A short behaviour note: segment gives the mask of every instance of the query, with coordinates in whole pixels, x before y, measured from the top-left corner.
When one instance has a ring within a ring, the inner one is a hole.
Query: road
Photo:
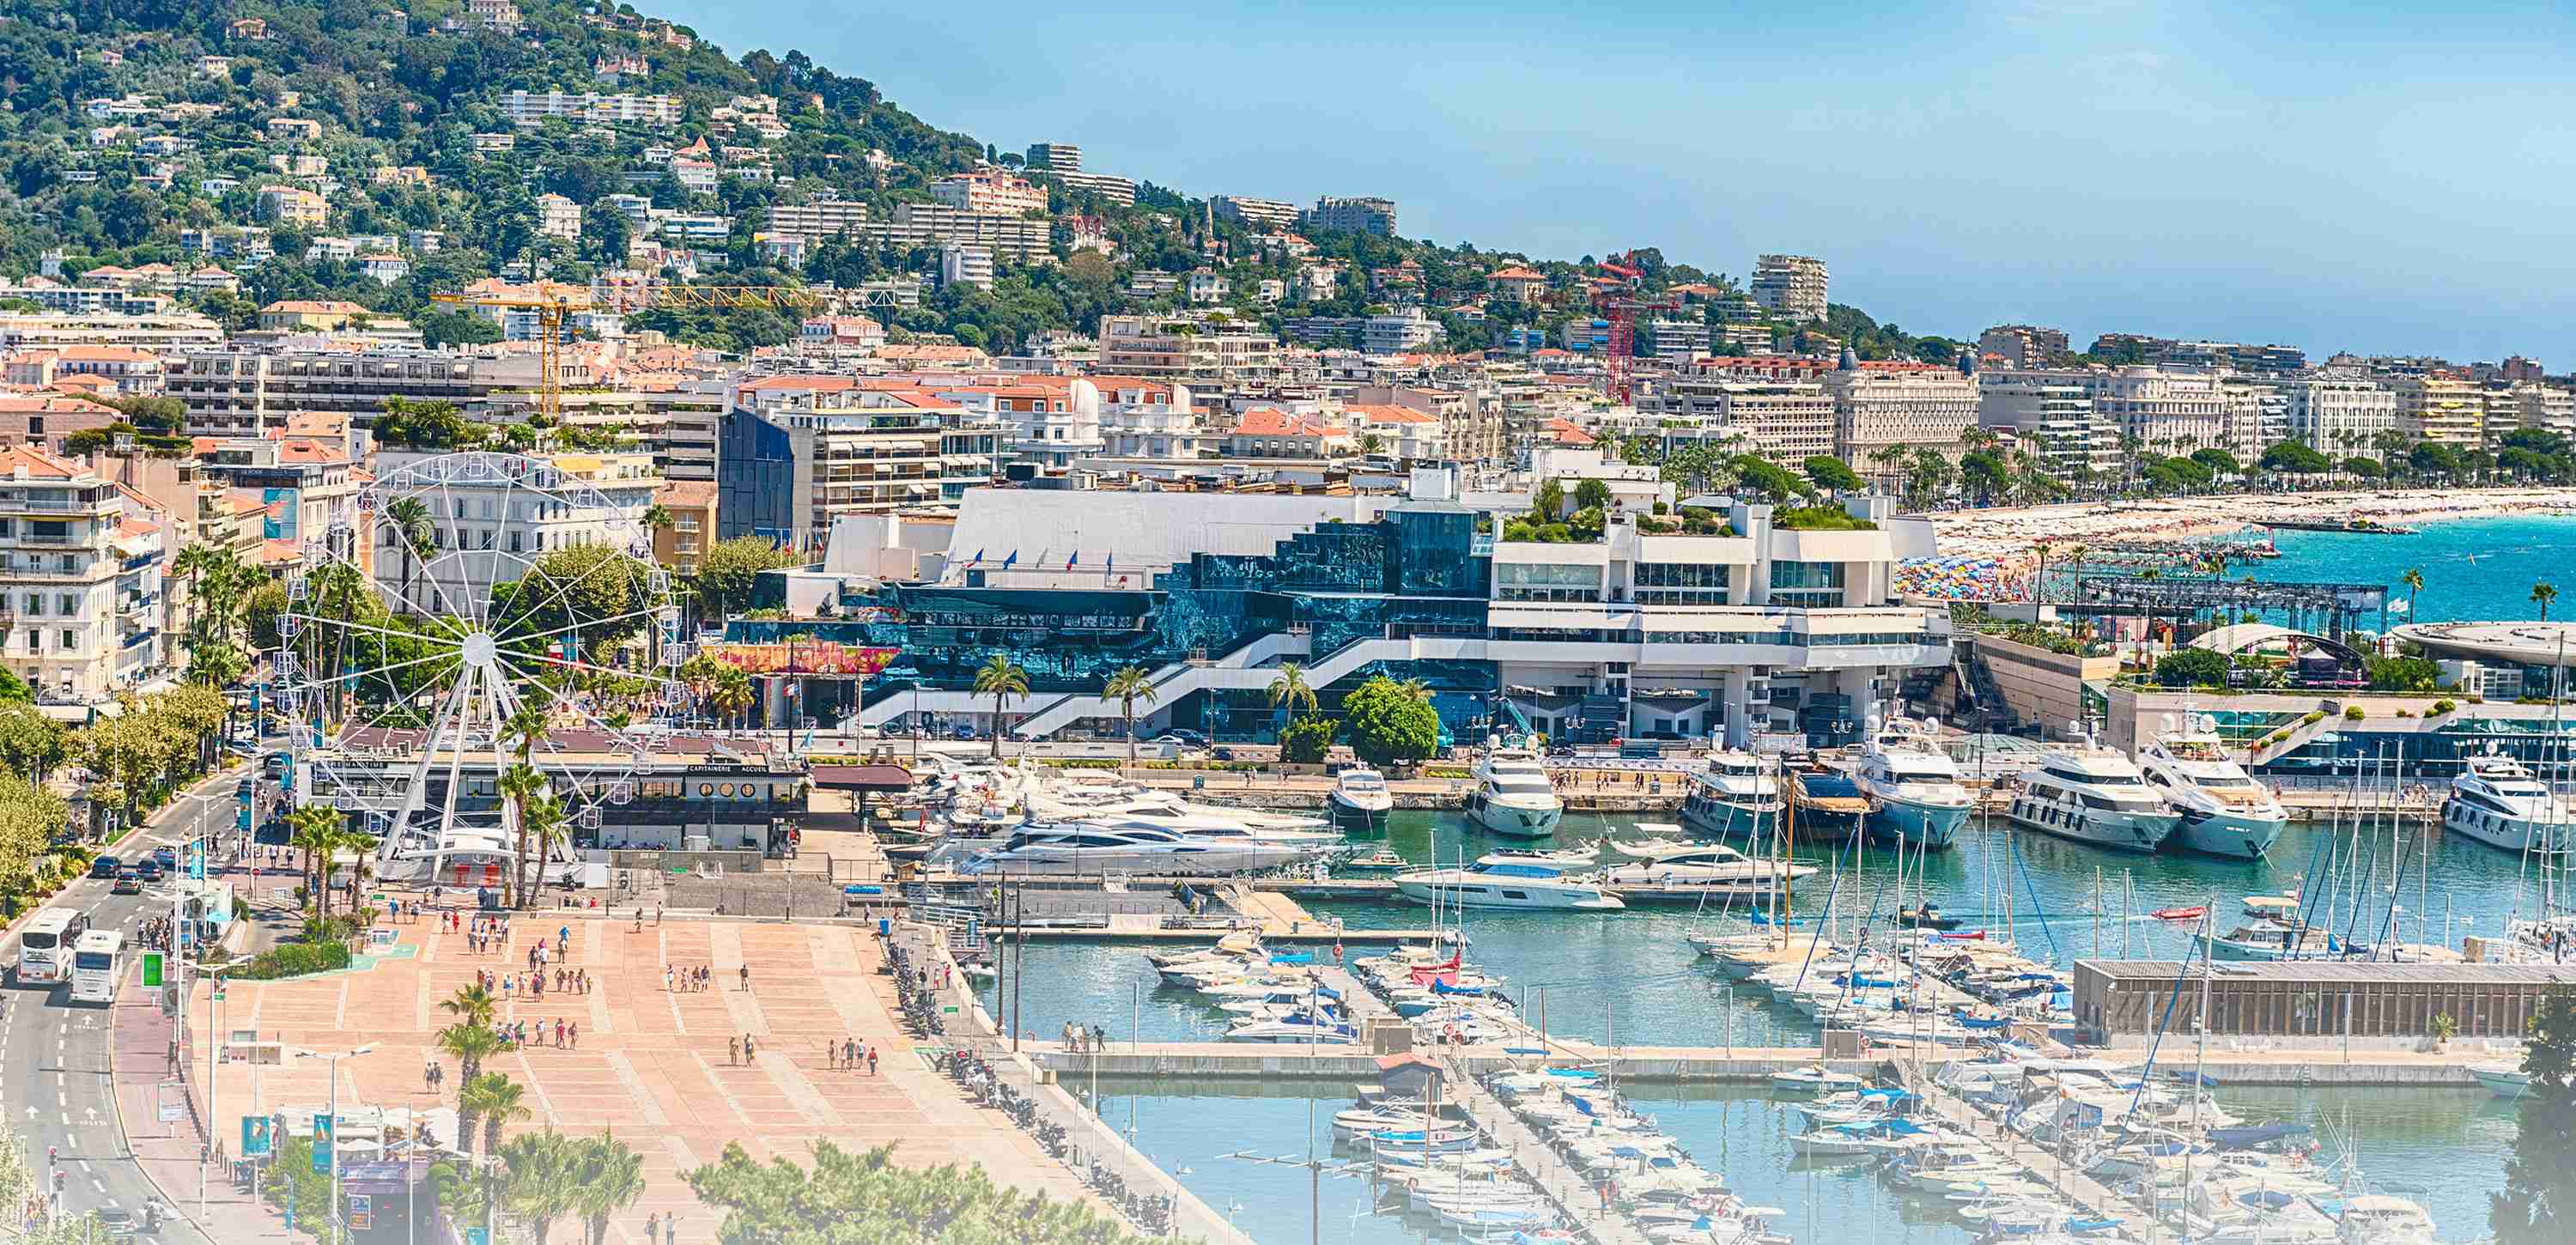
[[[68,985],[17,987],[0,992],[0,1106],[25,1137],[36,1163],[50,1146],[59,1151],[63,1214],[113,1207],[137,1214],[157,1194],[129,1153],[110,1085],[111,1032],[107,1007],[70,1002]],[[155,846],[182,842],[201,816],[211,831],[232,833],[234,773],[200,783],[194,793],[215,797],[201,801],[184,796],[108,851],[119,856],[148,855]],[[88,910],[93,928],[124,931],[132,948],[142,922],[168,913],[168,895],[113,895],[106,880],[82,879],[58,894],[47,905]],[[196,1226],[174,1217],[164,1221],[155,1239],[168,1245],[214,1245]],[[15,968],[18,941],[14,932],[0,940],[0,962]],[[131,966],[124,990],[140,989]],[[182,1203],[192,1189],[169,1191]],[[153,1121],[133,1121],[134,1127],[162,1127]]]

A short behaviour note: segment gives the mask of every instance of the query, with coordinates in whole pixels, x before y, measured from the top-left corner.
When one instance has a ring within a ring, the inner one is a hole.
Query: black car
[[[1209,746],[1211,740],[1204,734],[1195,730],[1173,729],[1156,736],[1153,742],[1168,742],[1194,749],[1203,749]]]
[[[145,882],[156,882],[162,879],[164,868],[158,861],[148,859],[138,863],[134,870],[139,879]]]
[[[108,855],[102,855],[95,858],[87,876],[94,879],[112,879],[117,876],[123,864],[117,857]]]

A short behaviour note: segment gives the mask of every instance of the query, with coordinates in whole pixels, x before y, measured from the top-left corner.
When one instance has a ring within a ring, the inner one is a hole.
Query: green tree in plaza
[[[555,1221],[575,1212],[580,1205],[585,1146],[581,1141],[550,1130],[518,1135],[501,1144],[488,1145],[499,1136],[495,1127],[487,1137],[487,1147],[500,1161],[505,1176],[501,1202],[504,1209],[526,1227],[533,1245],[546,1245]]]
[[[764,571],[798,565],[800,560],[792,550],[783,549],[764,538],[745,536],[717,542],[707,549],[692,583],[704,614],[711,619],[723,619],[750,607],[757,576]]]
[[[998,760],[1001,754],[1001,741],[1007,730],[1005,715],[1009,701],[1026,697],[1031,689],[1026,671],[1010,661],[1007,655],[996,652],[975,673],[972,688],[975,695],[992,697],[994,706],[991,752],[993,759]]]
[[[1133,766],[1137,755],[1135,724],[1138,704],[1151,705],[1159,699],[1160,692],[1154,685],[1150,672],[1142,665],[1131,665],[1114,672],[1104,681],[1103,698],[1118,700],[1128,743],[1128,761]]]
[[[327,919],[329,915],[328,877],[331,858],[338,849],[342,826],[342,814],[327,805],[309,803],[288,814],[290,845],[302,852],[307,894],[313,902],[316,916]]]
[[[580,1139],[575,1142],[573,1196],[569,1211],[583,1221],[588,1245],[605,1245],[611,1218],[635,1204],[644,1190],[641,1154],[611,1134]]]
[[[502,775],[501,785],[517,829],[514,842],[514,865],[511,890],[516,906],[525,907],[529,903],[527,873],[531,835],[529,819],[531,801],[549,790],[547,782],[530,764],[535,747],[546,740],[550,726],[550,714],[532,697],[523,700],[501,725],[500,739],[510,747],[516,762]]]
[[[1815,487],[1835,493],[1860,492],[1866,487],[1865,482],[1851,467],[1840,459],[1829,455],[1816,455],[1805,458],[1802,467],[1808,479]]]
[[[1293,715],[1300,711],[1312,712],[1319,706],[1316,690],[1307,683],[1302,665],[1295,663],[1285,663],[1267,688],[1268,703],[1274,707],[1285,707]]]
[[[1280,734],[1281,760],[1296,764],[1317,764],[1323,761],[1331,748],[1338,726],[1337,720],[1315,713],[1295,717]]]
[[[1440,728],[1439,719],[1424,688],[1380,676],[1371,678],[1342,699],[1342,728],[1354,753],[1365,762],[1378,767],[1422,761],[1437,753]]]
[[[811,1169],[784,1158],[758,1163],[737,1144],[729,1144],[718,1162],[687,1172],[687,1180],[701,1201],[726,1213],[716,1239],[725,1242],[775,1242],[781,1245],[871,1245],[924,1240],[924,1225],[938,1224],[937,1240],[965,1243],[1010,1242],[1025,1245],[1145,1245],[1148,1240],[1087,1205],[1018,1192],[995,1183],[981,1167],[949,1165],[913,1171],[895,1165],[893,1145],[855,1153],[822,1139],[814,1143]]]
[[[2559,984],[2545,993],[2531,1026],[2523,1069],[2530,1079],[2526,1094],[2520,1099],[2516,1136],[2503,1190],[2491,1196],[2489,1224],[2496,1245],[2561,1245],[2576,1237],[2576,988]]]
[[[488,1015],[481,1021],[460,1019],[441,1028],[436,1035],[437,1048],[458,1060],[458,1141],[460,1149],[472,1154],[482,1100],[472,1089],[480,1077],[481,1062],[503,1050],[503,1043],[492,1029]]]

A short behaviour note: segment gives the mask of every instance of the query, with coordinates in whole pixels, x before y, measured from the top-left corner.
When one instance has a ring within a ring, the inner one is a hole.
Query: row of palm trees
[[[1003,654],[995,653],[977,670],[971,687],[976,696],[991,696],[994,702],[994,725],[991,756],[999,760],[1001,741],[1009,728],[1005,715],[1010,702],[1030,695],[1028,673]],[[1142,665],[1131,665],[1113,672],[1104,680],[1101,697],[1118,701],[1127,739],[1130,765],[1137,760],[1135,724],[1140,706],[1149,708],[1159,700],[1160,692],[1150,671]],[[1266,691],[1273,708],[1286,708],[1291,716],[1317,711],[1319,700],[1299,663],[1284,663]],[[1422,681],[1410,679],[1404,686],[1418,695],[1427,694]]]
[[[333,862],[342,851],[355,853],[353,891],[363,891],[370,867],[370,853],[378,847],[379,839],[349,827],[343,814],[327,804],[307,804],[289,813],[290,845],[301,850],[306,893],[314,899],[316,920],[327,921],[330,915],[329,885]],[[353,893],[352,910],[357,905]]]
[[[568,1216],[582,1220],[588,1245],[603,1245],[610,1218],[639,1200],[644,1186],[640,1154],[612,1134],[575,1138],[548,1129],[503,1140],[505,1127],[530,1117],[525,1088],[501,1072],[483,1070],[483,1062],[505,1048],[493,1026],[499,1000],[478,983],[460,989],[438,1005],[454,1019],[436,1035],[437,1048],[457,1060],[458,1147],[471,1163],[478,1143],[489,1165],[480,1175],[465,1166],[441,1165],[431,1174],[440,1202],[459,1223],[475,1224],[497,1211],[524,1222],[533,1241],[545,1245],[554,1222]]]

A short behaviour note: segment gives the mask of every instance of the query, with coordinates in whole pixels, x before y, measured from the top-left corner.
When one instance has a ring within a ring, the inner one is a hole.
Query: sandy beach
[[[1991,508],[1932,515],[1940,555],[1899,567],[1898,591],[1931,600],[2027,600],[2039,542],[2049,542],[2051,562],[2063,560],[2077,550],[2179,544],[2243,532],[2258,519],[2336,522],[2364,519],[2402,525],[2491,517],[2576,514],[2576,488],[2534,487],[2473,490],[2389,489],[2291,494],[2202,497]]]
[[[2046,540],[2062,550],[2074,545],[2178,543],[2236,532],[2259,519],[2339,522],[2364,518],[2383,523],[2407,524],[2488,517],[2576,513],[2576,489],[2558,487],[2473,490],[2419,489],[2206,497],[1985,509],[1941,514],[1933,517],[1941,554],[2015,559],[2029,556],[2037,542]]]

